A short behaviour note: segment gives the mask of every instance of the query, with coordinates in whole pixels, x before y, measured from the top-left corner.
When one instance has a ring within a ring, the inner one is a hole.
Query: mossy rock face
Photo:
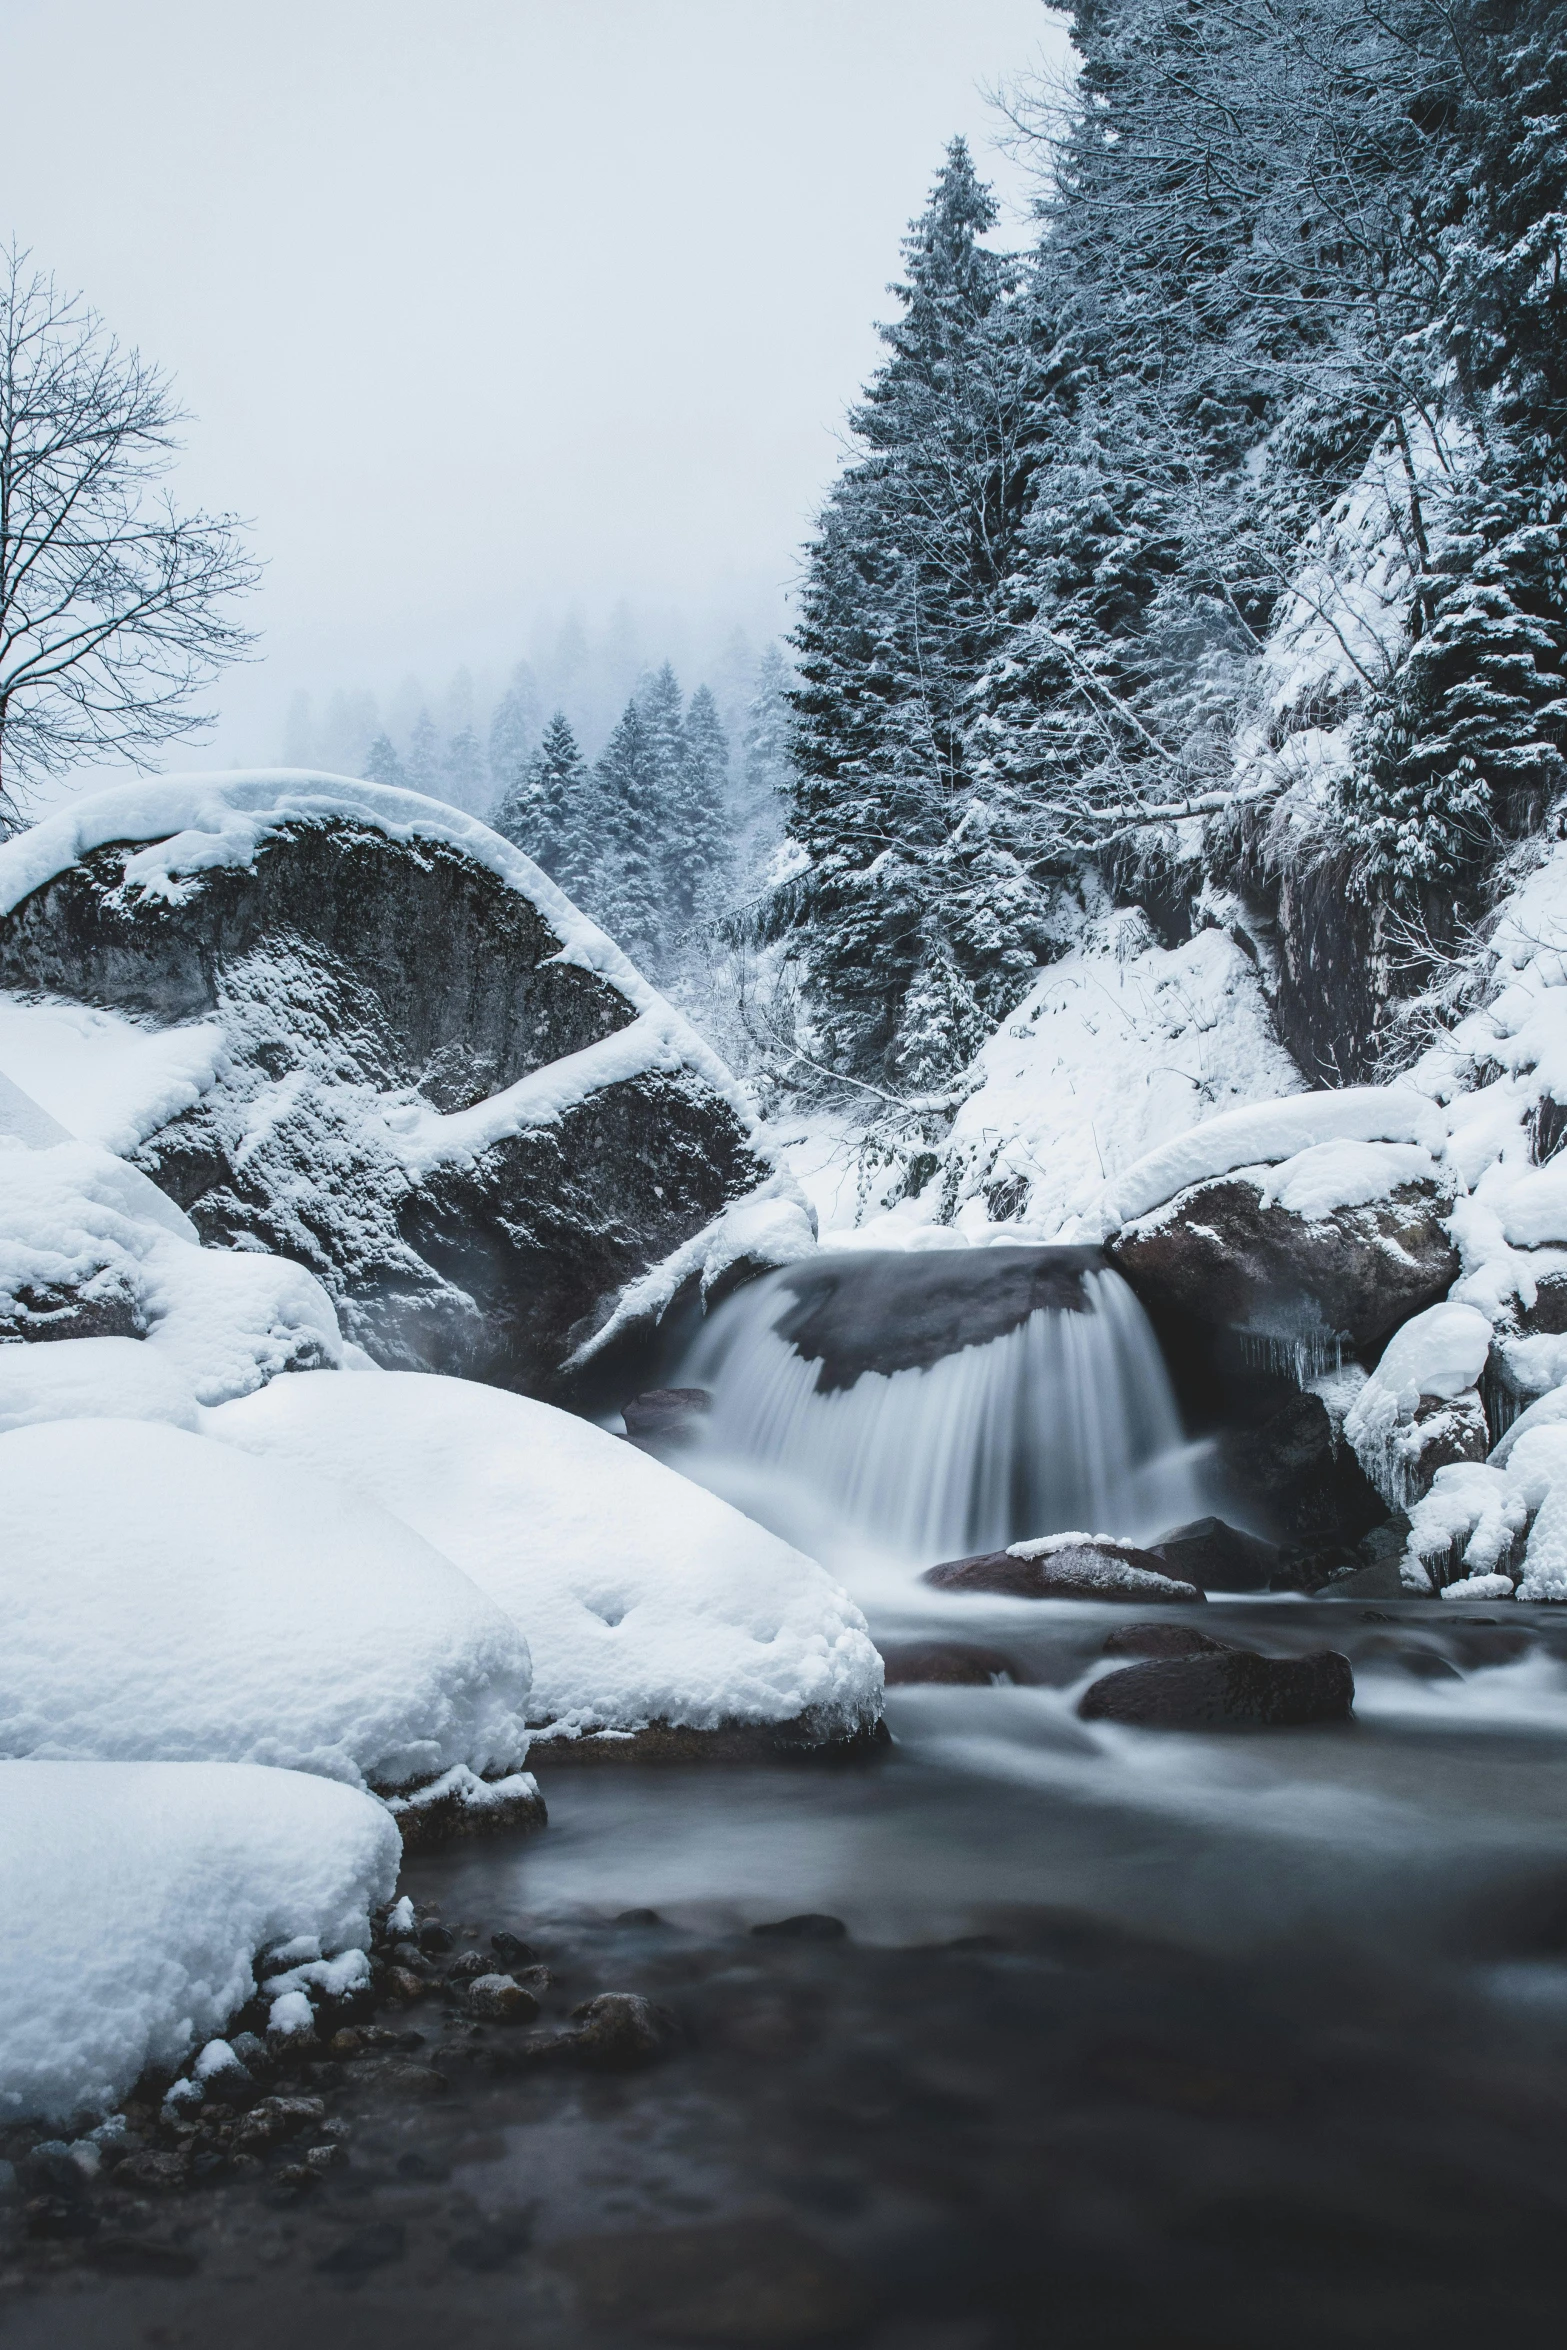
[[[435,1160],[400,1149],[397,1123],[462,1112],[631,1026],[638,1006],[603,974],[561,957],[562,942],[532,899],[448,841],[394,839],[369,822],[336,817],[282,823],[262,840],[251,862],[196,871],[167,896],[126,887],[127,844],[97,849],[53,877],[0,921],[0,986],[103,1006],[156,1026],[216,1022],[224,1035],[225,1067],[197,1104],[146,1137],[135,1160],[191,1217],[209,1246],[266,1248],[304,1264],[333,1295],[344,1331],[384,1367],[467,1375],[542,1396],[557,1395],[569,1331],[765,1175],[740,1114],[692,1067],[663,1064],[565,1095],[557,1115]]]

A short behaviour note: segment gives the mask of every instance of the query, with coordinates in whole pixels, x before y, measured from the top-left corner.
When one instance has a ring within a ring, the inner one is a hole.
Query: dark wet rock
[[[1397,1557],[1385,1557],[1364,1565],[1351,1565],[1333,1574],[1315,1595],[1326,1599],[1365,1601],[1404,1598],[1412,1596],[1403,1585]]]
[[[462,1953],[452,1964],[447,1973],[447,1981],[454,1984],[467,1983],[495,1971],[495,1960],[488,1954],[476,1951]]]
[[[1172,1573],[1206,1591],[1245,1591],[1266,1589],[1278,1563],[1278,1548],[1211,1515],[1178,1527],[1148,1546]]]
[[[1301,1658],[1273,1659],[1237,1649],[1224,1654],[1152,1659],[1111,1674],[1091,1684],[1078,1704],[1081,1717],[1160,1728],[1291,1727],[1350,1719],[1355,1685],[1349,1659],[1328,1649]]]
[[[184,2153],[145,2149],[127,2156],[118,2166],[114,2175],[116,2186],[163,2192],[173,2191],[186,2185],[190,2165]]]
[[[418,1170],[368,1108],[373,1096],[405,1092],[414,1109],[459,1112],[630,1026],[637,1008],[608,978],[560,954],[561,941],[531,901],[461,850],[432,840],[395,841],[367,821],[289,822],[263,841],[251,866],[217,864],[191,874],[173,897],[126,887],[126,846],[102,847],[66,869],[0,921],[0,985],[109,1006],[157,1027],[202,1018],[222,1028],[227,1060],[213,1089],[143,1143],[136,1162],[190,1214],[209,1245],[262,1245],[305,1264],[333,1295],[346,1331],[385,1366],[460,1374],[543,1395],[557,1391],[570,1337],[621,1285],[663,1259],[768,1174],[735,1108],[692,1066],[650,1069],[614,1081],[476,1154]],[[71,1333],[127,1330],[125,1299],[86,1294],[37,1301],[34,1318]]]
[[[514,2025],[533,2021],[540,2011],[537,1999],[508,1973],[487,1973],[471,1980],[467,1985],[466,2002],[468,2010],[476,2020]]]
[[[652,1390],[629,1399],[621,1406],[627,1440],[656,1456],[664,1451],[690,1443],[699,1435],[712,1402],[709,1390],[698,1388],[666,1388]]]
[[[466,1769],[458,1768],[406,1793],[389,1796],[387,1806],[398,1824],[405,1853],[423,1852],[459,1841],[503,1833],[534,1832],[547,1826],[547,1807],[530,1774],[519,1772],[497,1782],[485,1782]],[[415,1955],[404,1963],[421,1962],[426,1955],[422,1941],[406,1945]]]
[[[436,1957],[451,1951],[455,1945],[455,1938],[450,1929],[437,1918],[430,1918],[421,1923],[418,1932],[418,1942],[421,1952],[428,1957]]]
[[[776,2350],[856,2336],[873,2307],[869,2291],[840,2255],[809,2238],[789,2220],[768,2217],[618,2234],[554,2243],[543,2257],[570,2280],[587,2319],[597,2327],[684,2343],[732,2343],[740,2350]]]
[[[572,2010],[572,2028],[538,2032],[496,2046],[490,2060],[500,2072],[560,2063],[606,2072],[640,2071],[671,2053],[681,2038],[678,2022],[667,2010],[639,1994],[606,1991]]]
[[[826,1913],[799,1913],[779,1920],[761,1923],[751,1927],[753,1937],[781,1940],[819,1943],[843,1941],[848,1938],[848,1929],[841,1919]]]
[[[630,1734],[590,1733],[572,1737],[535,1736],[528,1759],[540,1767],[706,1763],[729,1764],[797,1763],[836,1766],[878,1758],[890,1744],[890,1733],[881,1719],[845,1737],[837,1721],[806,1713],[781,1723],[734,1723],[710,1730],[658,1721]]]
[[[233,2143],[239,2151],[254,2152],[297,2138],[305,2132],[316,2129],[325,2119],[326,2107],[321,2097],[276,2095],[261,2099],[236,2125]]]
[[[1320,1396],[1293,1390],[1255,1421],[1226,1429],[1218,1442],[1217,1465],[1226,1486],[1246,1509],[1274,1527],[1281,1543],[1307,1552],[1330,1544],[1353,1545],[1368,1531],[1387,1520],[1388,1508],[1366,1478],[1349,1446],[1339,1440]]]
[[[820,1364],[816,1385],[822,1393],[852,1386],[864,1372],[926,1367],[950,1354],[1005,1334],[1041,1308],[1088,1311],[1083,1275],[1104,1262],[1098,1249],[1078,1247],[961,1248],[946,1250],[829,1252],[772,1275],[771,1286],[781,1301],[776,1331],[805,1360]]]
[[[269,2077],[272,2069],[272,2059],[265,2042],[258,2034],[246,2031],[230,2038],[229,2044],[237,2060],[254,2079],[262,2081]]]
[[[1169,1623],[1117,1625],[1107,1636],[1102,1645],[1102,1653],[1116,1656],[1173,1657],[1233,1653],[1238,1645],[1214,1638],[1194,1627]]]
[[[491,1947],[507,1969],[539,1964],[539,1953],[521,1937],[503,1929],[493,1933],[490,1938]]]
[[[433,2067],[401,2055],[377,2054],[352,2062],[349,2081],[354,2089],[380,2102],[429,2099],[444,2095],[448,2085],[445,2076]]]
[[[1274,1203],[1265,1206],[1264,1170],[1224,1176],[1189,1187],[1159,1209],[1126,1225],[1106,1245],[1106,1254],[1151,1311],[1179,1313],[1202,1325],[1290,1344],[1338,1337],[1354,1348],[1376,1345],[1408,1318],[1445,1296],[1460,1272],[1458,1253],[1444,1226],[1452,1199],[1435,1181],[1403,1184],[1379,1200],[1312,1221]]]
[[[1010,1658],[996,1650],[958,1642],[887,1642],[882,1649],[887,1687],[923,1685],[960,1686],[988,1686],[998,1679],[1023,1680]]]
[[[1085,1539],[1021,1557],[1009,1549],[941,1563],[925,1571],[922,1580],[936,1588],[1030,1599],[1071,1598],[1123,1603],[1201,1601],[1205,1596],[1199,1588],[1178,1578],[1154,1552]]]
[[[1416,1642],[1402,1641],[1394,1635],[1374,1635],[1357,1648],[1357,1663],[1369,1660],[1389,1663],[1415,1678],[1429,1681],[1444,1680],[1462,1681],[1463,1676],[1448,1659],[1432,1648]]]
[[[617,1926],[637,1928],[654,1928],[662,1926],[665,1922],[659,1913],[651,1908],[639,1907],[618,1913],[614,1921]]]
[[[395,1965],[387,1969],[381,1984],[382,1994],[388,1998],[410,2004],[427,1996],[430,1986],[429,1978],[405,1965]]]

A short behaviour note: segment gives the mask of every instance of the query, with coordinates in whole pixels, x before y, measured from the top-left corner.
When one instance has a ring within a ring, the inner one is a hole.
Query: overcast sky
[[[967,133],[1023,240],[1024,179],[1001,153],[984,87],[1066,47],[1036,0],[377,0],[0,0],[0,71],[9,91],[0,161],[0,224],[174,376],[196,418],[178,479],[183,495],[248,515],[268,575],[254,607],[266,661],[219,690],[224,723],[204,759],[273,758],[292,688],[439,678],[458,660],[509,664],[538,611],[602,616],[618,597],[775,627],[809,517],[835,467],[843,411],[872,367],[901,235],[955,131]]]

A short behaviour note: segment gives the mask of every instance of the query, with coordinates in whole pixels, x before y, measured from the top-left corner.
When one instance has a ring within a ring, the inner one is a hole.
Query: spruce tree
[[[633,960],[656,972],[663,962],[668,929],[663,910],[662,830],[659,791],[662,775],[660,751],[651,738],[638,698],[632,697],[594,770],[595,812],[601,829],[588,909]]]
[[[485,771],[484,753],[476,729],[466,724],[455,732],[446,746],[442,762],[443,796],[454,806],[468,813],[480,814],[487,805],[489,796]]]
[[[705,684],[694,692],[686,715],[681,776],[681,828],[685,845],[684,890],[670,899],[676,917],[686,922],[711,918],[718,908],[732,863],[729,747],[713,694]]]
[[[363,770],[368,779],[388,787],[407,788],[408,780],[401,762],[389,737],[383,732],[377,735],[366,756]]]
[[[427,709],[421,709],[412,731],[406,763],[408,787],[433,798],[443,798],[443,780],[439,741],[435,727]]]
[[[525,662],[519,662],[492,718],[488,738],[489,771],[497,808],[518,788],[530,760],[539,747],[541,731],[538,692],[531,667]]]

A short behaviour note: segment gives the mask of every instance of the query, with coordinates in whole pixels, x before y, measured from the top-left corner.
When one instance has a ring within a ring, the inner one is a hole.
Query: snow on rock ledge
[[[882,1666],[859,1611],[819,1566],[702,1489],[600,1429],[539,1403],[474,1383],[414,1375],[354,1378],[320,1374],[289,1379],[208,1416],[209,1432],[230,1444],[345,1481],[400,1515],[525,1627],[534,1660],[530,1719],[550,1742],[568,1743],[589,1734],[762,1731],[782,1744],[821,1745],[868,1737],[881,1719]]]
[[[551,1388],[579,1324],[766,1174],[743,1098],[709,1047],[532,863],[481,824],[422,796],[340,778],[278,772],[142,782],[80,802],[0,847],[0,989],[0,1067],[25,1068],[45,1113],[125,1149],[189,1213],[206,1242],[279,1251],[311,1269],[337,1302],[346,1331],[385,1364],[477,1373],[511,1386]]]
[[[463,1764],[482,1774],[512,1771],[523,1758],[530,1673],[527,1644],[513,1622],[443,1555],[377,1503],[297,1468],[248,1458],[229,1447],[155,1423],[91,1420],[16,1428],[0,1441],[0,1755],[8,1758],[257,1762],[383,1788],[403,1788]],[[382,1381],[321,1373],[321,1384],[372,1390]]]
[[[1491,1351],[1491,1324],[1471,1306],[1445,1301],[1413,1317],[1396,1332],[1344,1418],[1343,1432],[1372,1482],[1393,1508],[1404,1508],[1429,1488],[1437,1469],[1456,1463],[1484,1461],[1491,1439],[1477,1387]]]
[[[301,1774],[244,1766],[183,1763],[104,1764],[0,1762],[0,2118],[68,2121],[102,2115],[116,2104],[149,2063],[173,2064],[216,2033],[256,1990],[252,1962],[258,1950],[308,1935],[326,1953],[368,1946],[371,1911],[391,1898],[400,1858],[399,1834],[383,1807],[353,1789]]]

